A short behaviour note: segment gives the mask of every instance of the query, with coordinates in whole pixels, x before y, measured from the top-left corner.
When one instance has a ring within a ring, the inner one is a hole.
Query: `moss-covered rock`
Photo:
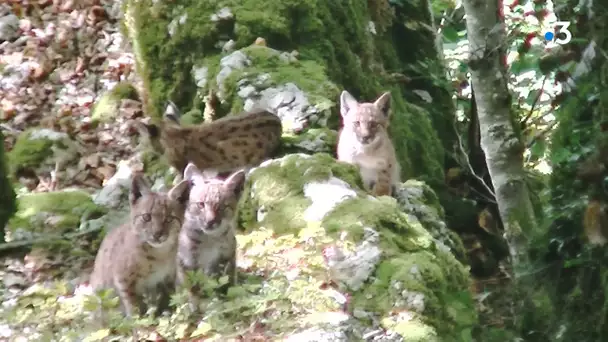
[[[437,240],[450,249],[457,259],[463,263],[467,263],[467,259],[466,250],[460,238],[456,232],[449,230],[445,223],[445,216],[444,211],[435,192],[425,183],[414,179],[410,179],[397,189],[395,196],[399,204],[405,212],[409,214],[412,219],[416,220]]]
[[[47,164],[54,164],[53,155],[60,150],[65,151],[63,158],[69,155],[73,155],[76,151],[73,150],[73,143],[67,134],[47,129],[43,129],[33,128],[21,133],[11,151],[7,152],[7,156],[11,174],[16,175],[21,171],[27,169],[34,169]]]
[[[382,341],[470,341],[471,330],[476,326],[476,315],[468,288],[469,283],[466,268],[421,225],[414,211],[425,208],[425,215],[439,215],[436,198],[429,187],[420,182],[410,181],[402,186],[409,204],[402,210],[402,204],[390,197],[372,197],[362,190],[360,175],[354,166],[336,161],[330,154],[320,153],[314,155],[292,154],[266,162],[250,171],[239,207],[239,221],[244,229],[237,233],[239,283],[228,290],[226,297],[203,299],[205,318],[193,320],[182,292],[172,298],[176,305],[172,315],[155,320],[148,318],[134,323],[123,318],[114,310],[108,311],[112,328],[103,331],[111,338],[129,335],[131,324],[154,326],[154,330],[169,340],[208,338],[218,340],[228,340],[258,324],[264,327],[256,336],[269,340],[306,341],[360,341],[371,335]],[[29,292],[41,298],[47,310],[28,310],[31,297],[21,296],[17,305],[1,313],[13,327],[25,327],[27,322],[48,321],[42,318],[46,311],[57,312],[57,323],[69,328],[78,340],[97,333],[98,329],[91,321],[88,311],[94,311],[100,300],[85,297],[84,289],[63,301],[57,301],[55,295],[66,285],[58,284],[51,289],[41,288]],[[53,327],[43,323],[36,330],[55,337]],[[115,307],[115,303],[102,299],[102,305],[107,308]],[[109,227],[107,220],[98,223]],[[16,317],[28,317],[17,322]],[[204,284],[212,288],[212,281]]]
[[[82,191],[54,191],[56,192],[35,193],[18,196],[18,210],[14,216],[8,223],[7,240],[14,240],[34,235],[45,234],[60,234],[72,230],[76,230],[80,225],[82,219],[90,218],[94,218],[106,213],[107,209],[94,204],[90,194]]]
[[[307,244],[299,246],[312,254],[305,258],[305,274],[299,274],[295,279],[322,281],[323,268],[328,272],[330,279],[342,285],[341,289],[352,296],[351,309],[361,315],[378,319],[385,328],[395,331],[409,341],[455,340],[463,330],[472,328],[476,317],[468,290],[469,281],[467,270],[447,248],[443,248],[423,227],[415,217],[420,206],[406,206],[405,213],[395,199],[389,197],[373,198],[359,188],[360,180],[354,167],[335,161],[329,154],[311,155],[297,154],[270,161],[251,171],[240,207],[241,224],[248,230],[270,230],[272,238],[268,237],[264,245],[299,236]],[[406,192],[415,193],[419,205],[428,200],[425,210],[437,205],[437,200],[431,189],[415,182],[403,185]],[[262,248],[257,241],[250,248],[257,250]]]
[[[104,93],[95,103],[91,112],[91,118],[94,123],[102,122],[108,122],[117,117],[120,105],[122,100],[125,99],[138,100],[139,96],[136,88],[131,84],[127,82],[120,82],[112,88]]]
[[[324,128],[312,128],[301,134],[287,133],[283,134],[282,139],[282,145],[283,153],[307,153],[311,154],[320,152],[327,153],[334,155],[336,150],[338,134],[335,130]]]
[[[340,3],[315,0],[298,1],[218,0],[201,2],[192,0],[169,2],[147,0],[125,1],[125,25],[134,48],[138,68],[147,91],[146,112],[158,118],[166,100],[171,99],[184,113],[193,109],[204,110],[203,96],[211,89],[221,94],[223,112],[239,112],[252,106],[249,102],[267,98],[280,107],[277,114],[282,117],[287,131],[293,129],[301,133],[309,126],[337,129],[339,120],[336,103],[342,87],[361,100],[371,100],[388,89],[393,94],[393,111],[391,131],[403,172],[403,178],[424,177],[432,187],[442,181],[444,156],[442,145],[433,127],[447,115],[441,111],[441,117],[432,115],[415,96],[404,99],[408,92],[405,85],[392,81],[391,71],[412,69],[403,62],[413,63],[424,55],[436,58],[434,42],[424,30],[410,32],[402,27],[413,27],[389,20],[395,16],[377,16],[377,6],[390,15],[393,10],[387,1],[368,9],[369,2]],[[419,49],[408,44],[407,54],[394,45],[393,31],[398,28],[401,35],[417,35],[416,42],[426,47]],[[409,24],[416,21],[430,22],[427,4],[394,6],[408,6],[410,15],[417,13],[418,18],[407,18]],[[386,21],[378,33],[369,29],[371,20]],[[250,45],[261,36],[269,47]],[[236,50],[224,48],[229,39]],[[414,90],[426,87],[416,83]],[[449,104],[451,99],[439,96]],[[399,20],[407,20],[400,13]]]

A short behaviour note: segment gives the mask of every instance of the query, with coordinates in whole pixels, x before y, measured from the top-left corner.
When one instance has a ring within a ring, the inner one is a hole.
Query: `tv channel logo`
[[[546,42],[554,42],[559,45],[564,45],[570,42],[572,38],[572,33],[567,28],[572,24],[568,21],[558,21],[554,23],[554,30],[546,30],[543,35]]]

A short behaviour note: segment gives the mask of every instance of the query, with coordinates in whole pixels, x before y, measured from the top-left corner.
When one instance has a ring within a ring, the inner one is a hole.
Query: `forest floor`
[[[135,82],[133,55],[119,28],[120,2],[103,0],[42,0],[3,2],[0,8],[0,38],[0,127],[4,135],[4,147],[7,152],[11,151],[20,133],[34,127],[45,128],[64,133],[78,143],[80,157],[48,169],[25,170],[17,175],[21,187],[19,193],[44,192],[75,188],[89,192],[97,191],[116,171],[118,162],[128,158],[135,152],[130,137],[135,133],[128,124],[132,120],[143,117],[140,103],[135,100],[123,100],[116,109],[116,118],[107,123],[94,124],[91,115],[94,103],[103,93],[121,81]],[[95,255],[88,235],[68,242],[34,247],[25,254],[21,253],[2,260],[3,268],[0,273],[3,283],[1,291],[3,306],[7,307],[29,288],[63,277],[75,286],[87,278]],[[12,328],[0,323],[0,340],[14,338]]]
[[[11,25],[0,26],[0,94],[0,128],[5,136],[4,145],[5,151],[11,151],[20,133],[34,127],[48,128],[66,134],[81,147],[80,158],[59,164],[54,168],[19,174],[20,192],[44,192],[75,188],[91,192],[99,189],[116,173],[118,162],[129,158],[136,150],[131,138],[137,133],[130,126],[131,121],[143,118],[141,103],[132,99],[123,99],[116,108],[116,117],[107,123],[95,124],[91,117],[94,104],[102,94],[121,81],[137,82],[133,55],[119,28],[120,2],[105,0],[41,0],[32,2],[20,1],[0,4],[0,22],[18,24],[14,30]],[[4,307],[10,306],[22,294],[32,288],[59,278],[66,278],[74,288],[65,290],[72,293],[77,286],[88,278],[95,252],[90,237],[86,236],[53,246],[36,246],[27,252],[3,259],[1,299]],[[0,323],[0,339],[12,339],[14,335],[13,327]],[[475,292],[484,292],[487,284],[494,280],[476,280]],[[501,322],[488,322],[499,326]]]

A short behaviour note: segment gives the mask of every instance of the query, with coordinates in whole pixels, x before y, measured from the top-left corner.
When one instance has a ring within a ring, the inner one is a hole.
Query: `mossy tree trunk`
[[[0,242],[5,242],[5,226],[15,212],[16,210],[16,196],[8,175],[6,162],[4,154],[4,146],[3,143],[0,147]],[[2,133],[0,130],[0,140],[5,141]]]

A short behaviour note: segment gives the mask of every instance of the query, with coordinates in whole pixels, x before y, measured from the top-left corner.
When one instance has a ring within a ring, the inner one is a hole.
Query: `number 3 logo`
[[[570,22],[568,21],[557,21],[555,24],[559,29],[556,35],[555,43],[559,44],[560,45],[566,44],[570,42],[572,38],[572,34],[568,29],[569,25],[570,27]],[[562,33],[566,36],[564,39],[558,38],[558,33]]]

